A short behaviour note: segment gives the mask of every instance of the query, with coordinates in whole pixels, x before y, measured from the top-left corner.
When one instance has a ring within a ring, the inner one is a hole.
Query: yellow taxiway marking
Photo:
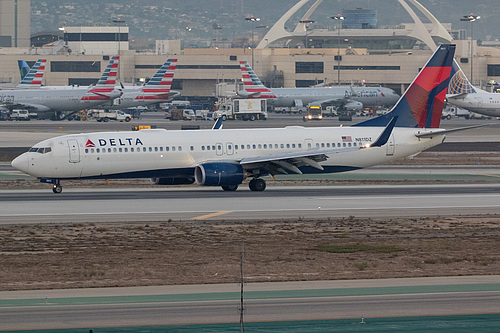
[[[193,216],[192,220],[199,220],[206,219],[212,217],[218,216],[230,213],[231,212],[216,212],[214,213],[205,215],[194,217]]]
[[[499,177],[500,179],[500,175],[488,174],[474,174],[477,175],[489,177]]]

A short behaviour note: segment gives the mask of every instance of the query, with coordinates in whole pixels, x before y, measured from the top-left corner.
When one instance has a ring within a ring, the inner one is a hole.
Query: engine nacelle
[[[345,106],[344,106],[347,111],[358,111],[362,109],[363,108],[363,104],[361,102],[355,101],[350,101],[346,103]]]
[[[171,177],[167,178],[150,178],[150,181],[152,185],[180,185],[191,184],[195,181],[194,180],[193,178],[184,178],[174,177]]]
[[[205,186],[215,186],[238,185],[242,183],[244,179],[244,174],[242,166],[238,164],[230,163],[204,163],[196,166],[194,174],[195,174],[195,180],[198,185]]]

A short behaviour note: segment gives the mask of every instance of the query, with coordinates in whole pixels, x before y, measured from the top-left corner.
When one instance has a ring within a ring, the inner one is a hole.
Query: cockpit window
[[[41,148],[36,147],[32,147],[29,151],[30,152],[35,152],[43,154],[51,152],[51,148],[49,147],[39,147]]]

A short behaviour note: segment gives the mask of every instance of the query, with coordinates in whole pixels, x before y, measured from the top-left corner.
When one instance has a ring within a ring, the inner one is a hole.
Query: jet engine
[[[345,110],[350,111],[358,111],[362,109],[363,108],[363,104],[361,102],[355,101],[349,101],[344,105]]]
[[[244,174],[242,166],[238,164],[230,163],[217,163],[206,163],[196,166],[194,174],[196,183],[202,186],[215,186],[238,185],[242,183],[244,179]]]
[[[150,181],[152,185],[180,185],[191,184],[195,181],[194,180],[193,178],[185,178],[173,177],[170,177],[166,178],[150,178]]]

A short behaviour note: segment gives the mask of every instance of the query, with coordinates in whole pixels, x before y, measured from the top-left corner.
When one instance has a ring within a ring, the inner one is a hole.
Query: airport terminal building
[[[216,83],[242,80],[239,62],[244,60],[253,65],[254,69],[264,83],[270,87],[306,87],[315,85],[352,84],[380,85],[391,88],[399,92],[403,91],[425,64],[437,44],[445,42],[457,43],[456,59],[464,72],[475,85],[483,86],[491,80],[500,80],[500,49],[477,46],[476,41],[466,40],[454,40],[449,32],[451,25],[445,26],[440,23],[422,6],[418,7],[431,22],[423,24],[419,19],[410,24],[403,24],[394,29],[378,29],[375,12],[367,10],[358,13],[346,11],[345,15],[354,17],[353,22],[347,22],[345,26],[332,21],[332,28],[308,30],[306,24],[300,23],[291,31],[284,29],[284,23],[309,1],[301,0],[277,21],[255,48],[229,48],[181,49],[181,41],[156,41],[157,49],[146,52],[130,49],[128,27],[118,23],[114,26],[98,27],[65,27],[61,39],[41,47],[23,48],[0,48],[0,58],[4,66],[0,79],[0,83],[16,84],[20,81],[17,60],[24,59],[31,64],[40,58],[46,58],[48,63],[44,80],[46,85],[86,85],[96,82],[111,56],[120,54],[119,79],[123,84],[140,84],[152,76],[168,58],[178,58],[172,89],[180,91],[183,97],[216,97]],[[305,15],[310,15],[322,0],[317,0]],[[470,77],[471,52],[473,57],[474,77]],[[414,3],[419,3],[414,0],[405,0]]]

